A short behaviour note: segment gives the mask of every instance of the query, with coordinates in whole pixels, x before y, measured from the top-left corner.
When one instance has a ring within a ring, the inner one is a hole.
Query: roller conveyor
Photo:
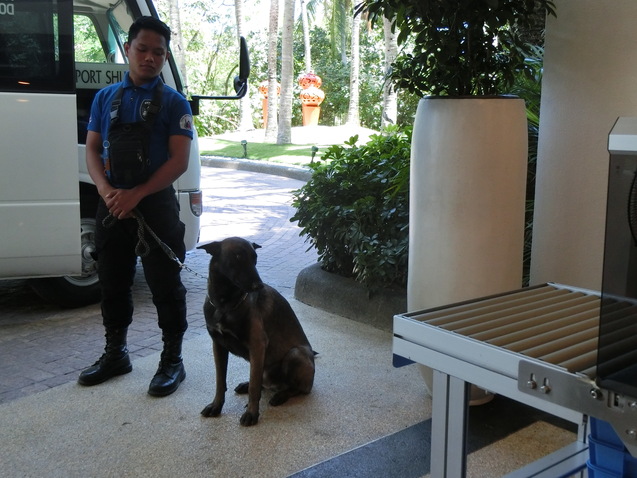
[[[443,459],[431,460],[432,477],[463,477],[466,470],[466,436],[469,384],[503,395],[577,424],[579,429],[577,442],[561,451],[529,466],[512,476],[562,476],[584,468],[587,455],[587,416],[593,416],[610,423],[633,455],[637,453],[637,399],[599,387],[595,381],[599,327],[600,293],[551,283],[424,311],[395,315],[393,349],[395,366],[416,362],[434,369],[432,432],[432,455]],[[617,333],[620,337],[623,331],[619,326]]]

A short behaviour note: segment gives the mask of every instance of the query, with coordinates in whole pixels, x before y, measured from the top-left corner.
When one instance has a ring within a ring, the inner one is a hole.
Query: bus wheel
[[[94,217],[83,217],[81,221],[82,274],[77,276],[68,276],[39,279],[31,279],[30,284],[39,296],[48,301],[64,307],[81,307],[98,302],[101,297],[100,286],[97,271],[97,263],[90,254],[95,251],[95,237],[96,223]]]

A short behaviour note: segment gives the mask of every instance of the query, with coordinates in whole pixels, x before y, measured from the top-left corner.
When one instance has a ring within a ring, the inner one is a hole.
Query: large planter
[[[421,310],[515,289],[521,287],[528,138],[524,100],[513,97],[432,97],[421,100],[417,110],[412,140],[410,182],[410,245],[407,299],[409,311]]]

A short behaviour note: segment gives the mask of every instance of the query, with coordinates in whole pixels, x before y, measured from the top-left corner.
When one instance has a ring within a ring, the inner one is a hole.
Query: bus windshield
[[[0,1],[0,40],[0,88],[5,91],[73,91],[73,26],[71,21],[72,0],[45,1],[39,0],[15,0],[8,2]]]

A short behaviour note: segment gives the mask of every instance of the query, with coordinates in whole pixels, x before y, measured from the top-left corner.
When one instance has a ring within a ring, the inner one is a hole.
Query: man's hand
[[[90,130],[87,135],[86,148],[87,169],[107,207],[110,213],[117,219],[124,219],[134,217],[132,212],[143,198],[168,187],[187,170],[191,143],[191,137],[180,135],[170,135],[168,144],[169,156],[167,161],[159,167],[146,182],[129,189],[118,189],[113,187],[108,180],[104,171],[101,155],[102,139],[100,134]]]
[[[133,211],[137,206],[143,197],[136,192],[136,188],[131,189],[113,189],[104,196],[104,200],[107,207],[112,216],[118,219],[125,219],[134,217]]]

